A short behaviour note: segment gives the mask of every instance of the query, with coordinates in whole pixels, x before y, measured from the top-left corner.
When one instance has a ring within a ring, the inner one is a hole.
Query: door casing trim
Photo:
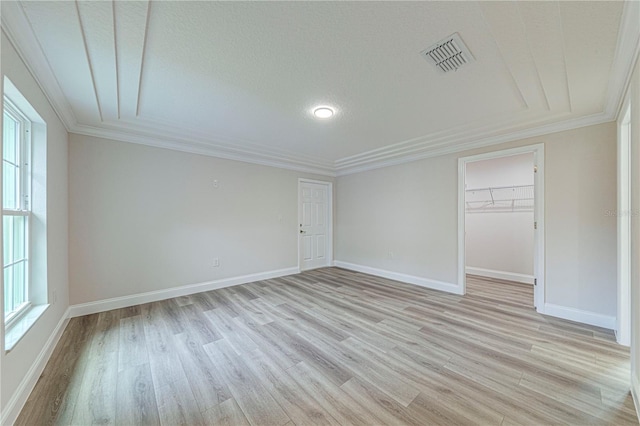
[[[534,276],[537,281],[534,291],[534,301],[537,313],[544,313],[546,300],[545,295],[545,238],[544,209],[544,143],[490,152],[471,156],[458,158],[458,285],[461,294],[466,294],[465,249],[465,196],[466,164],[472,162],[509,156],[526,153],[534,153],[534,166],[538,168],[534,176],[534,220],[537,224],[537,229],[534,236]]]

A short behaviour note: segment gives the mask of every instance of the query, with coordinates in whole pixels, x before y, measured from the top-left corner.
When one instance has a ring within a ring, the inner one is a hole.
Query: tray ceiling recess
[[[468,48],[464,43],[458,33],[455,33],[438,42],[421,52],[422,56],[429,62],[436,66],[437,69],[444,73],[451,71],[456,71],[464,65],[474,61],[474,59]]]

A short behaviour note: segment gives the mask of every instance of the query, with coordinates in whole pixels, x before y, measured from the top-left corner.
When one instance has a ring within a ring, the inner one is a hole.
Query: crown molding
[[[560,125],[564,122],[579,120],[586,117],[572,116],[566,112],[550,117],[530,114],[528,120],[524,121],[525,115],[521,114],[519,120],[512,120],[501,122],[495,122],[491,125],[469,124],[456,127],[452,129],[389,145],[359,154],[337,160],[336,165],[337,170],[345,169],[395,158],[410,156],[428,151],[443,150],[454,153],[457,149],[450,150],[455,145],[462,145],[488,138],[501,138],[501,143],[515,140],[508,135],[518,135],[522,132],[553,124]],[[590,118],[586,118],[587,122],[590,123]]]
[[[297,171],[325,176],[334,177],[335,173],[332,163],[326,162],[302,160],[292,156],[277,155],[212,144],[210,141],[187,137],[179,137],[174,135],[143,133],[130,129],[123,130],[119,129],[112,129],[83,125],[76,125],[71,129],[70,133],[160,148],[183,152],[208,156]]]
[[[41,89],[55,112],[65,127],[69,132],[77,123],[77,119],[54,74],[37,38],[34,33],[21,5],[16,1],[1,2],[0,27]]]
[[[273,160],[285,161],[323,168],[327,167],[333,170],[334,162],[322,157],[306,155],[279,148],[262,145],[252,140],[226,137],[226,136],[209,132],[203,133],[198,131],[197,127],[179,127],[174,124],[170,124],[165,121],[138,116],[136,119],[122,118],[115,122],[104,123],[99,126],[104,129],[111,129],[138,134],[144,134],[165,139],[170,139],[190,143],[203,144],[211,148],[215,148],[223,152],[229,151],[242,154],[257,155]]]
[[[352,160],[348,165],[336,167],[336,175],[340,176],[362,172],[415,161],[427,158],[441,156],[523,139],[535,137],[613,121],[614,117],[604,113],[599,113],[593,115],[565,120],[558,122],[500,134],[496,133],[489,133],[464,136],[451,136],[442,141],[433,141],[432,145],[425,142],[419,146],[413,147],[411,151],[398,154],[391,153],[386,156],[381,152],[374,159]]]

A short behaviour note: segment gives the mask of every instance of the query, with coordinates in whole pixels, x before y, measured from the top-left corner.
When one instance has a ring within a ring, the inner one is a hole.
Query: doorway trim
[[[490,152],[458,158],[458,284],[461,294],[466,294],[466,276],[465,267],[466,263],[465,218],[465,195],[466,167],[467,163],[510,156],[525,153],[534,153],[534,167],[538,168],[534,176],[534,221],[537,227],[534,233],[534,275],[536,282],[534,289],[534,305],[537,312],[544,313],[545,303],[545,286],[544,255],[545,245],[544,206],[544,143]]]
[[[333,253],[333,182],[317,180],[305,178],[298,178],[297,193],[297,209],[298,211],[295,230],[297,241],[298,250],[297,253],[297,265],[298,273],[302,272],[302,248],[301,239],[299,235],[299,224],[301,220],[302,214],[300,194],[301,183],[311,183],[327,186],[327,232],[328,236],[327,249],[327,266],[333,266],[334,262]]]
[[[618,163],[617,176],[617,234],[618,249],[617,254],[617,313],[615,334],[618,343],[625,346],[630,346],[631,335],[630,331],[631,323],[631,299],[630,295],[631,279],[631,219],[633,214],[631,202],[631,109],[630,101],[627,96],[623,102],[621,117],[618,121],[617,159]]]

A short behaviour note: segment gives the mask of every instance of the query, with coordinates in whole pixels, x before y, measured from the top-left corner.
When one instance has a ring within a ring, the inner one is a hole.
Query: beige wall
[[[77,304],[270,271],[297,266],[297,186],[299,177],[333,180],[292,171],[115,141],[71,134],[69,155],[70,191],[70,274],[71,304]],[[220,267],[213,267],[214,257],[219,258]],[[214,188],[214,180],[218,181],[219,188]]]
[[[339,177],[336,186],[336,200],[337,224],[335,232],[335,260],[450,283],[457,283],[457,156],[447,155],[400,165]]]
[[[632,213],[631,218],[631,316],[631,369],[633,390],[636,404],[639,404],[640,390],[640,216]],[[640,212],[640,59],[636,63],[628,94],[631,104],[631,162],[630,166],[631,172],[631,211],[635,213]]]
[[[616,131],[615,122],[522,140],[482,149],[421,160],[406,164],[339,177],[337,181],[337,195],[336,260],[450,283],[457,284],[457,158],[522,145],[545,143],[546,303],[612,317],[616,316],[616,220],[605,213],[616,208]],[[394,259],[389,258],[388,251],[393,251]]]
[[[549,138],[545,144],[545,212],[547,245],[546,250],[546,282],[547,302],[616,317],[617,305],[617,218],[606,213],[617,209],[617,186],[616,163],[617,151],[616,124],[612,123],[588,127]]]
[[[65,312],[68,306],[68,217],[67,132],[37,84],[30,74],[3,32],[1,42],[1,54],[2,74],[7,76],[47,123],[47,254],[48,258],[47,263],[49,295],[55,290],[57,294],[57,303],[53,304],[7,355],[0,349],[1,375],[1,405],[4,410],[7,402],[11,399]]]

